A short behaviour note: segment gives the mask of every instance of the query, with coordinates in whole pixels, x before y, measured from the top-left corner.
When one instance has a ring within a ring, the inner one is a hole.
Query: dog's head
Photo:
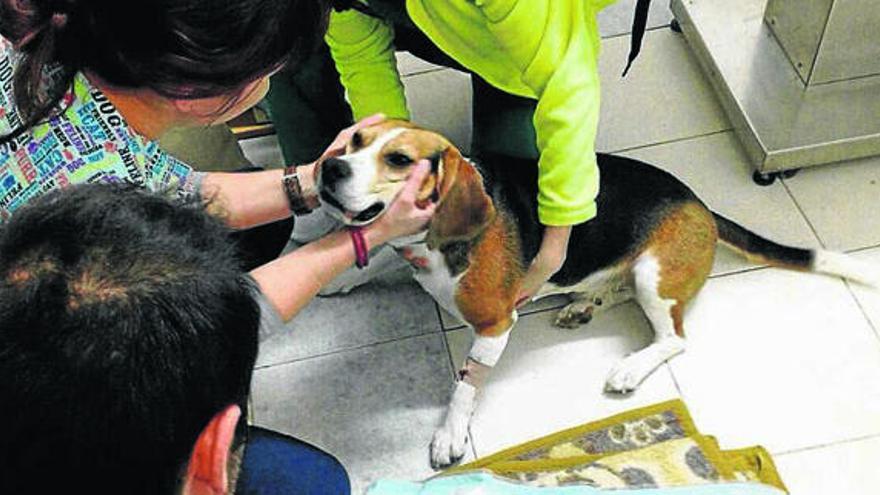
[[[321,164],[320,183],[322,201],[333,215],[348,225],[365,225],[379,217],[388,207],[402,188],[417,162],[425,158],[431,162],[431,173],[419,189],[418,200],[432,201],[438,204],[429,226],[427,241],[430,248],[438,248],[448,243],[469,240],[478,235],[495,217],[495,209],[484,189],[479,173],[446,138],[434,132],[419,128],[409,122],[393,120],[362,129],[353,135],[344,155],[328,159]]]

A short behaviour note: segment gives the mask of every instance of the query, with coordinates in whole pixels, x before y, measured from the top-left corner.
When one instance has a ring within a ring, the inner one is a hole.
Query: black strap
[[[621,77],[625,77],[633,62],[639,54],[642,42],[646,29],[647,21],[650,5],[650,0],[638,0],[636,5],[632,28],[631,45],[627,64]]]
[[[379,18],[381,17],[370,9],[369,6],[357,0],[333,0],[332,3],[333,9],[338,12],[353,9],[363,14],[373,17]]]

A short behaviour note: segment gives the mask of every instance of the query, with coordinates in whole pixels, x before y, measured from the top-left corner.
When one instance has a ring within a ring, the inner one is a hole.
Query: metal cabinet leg
[[[778,177],[778,173],[769,173],[765,174],[758,171],[754,171],[752,178],[755,183],[761,186],[767,186],[771,185],[775,182]]]
[[[752,178],[755,183],[762,186],[768,186],[774,183],[778,178],[792,178],[798,173],[800,169],[791,169],[777,172],[764,173],[757,171],[754,172]]]

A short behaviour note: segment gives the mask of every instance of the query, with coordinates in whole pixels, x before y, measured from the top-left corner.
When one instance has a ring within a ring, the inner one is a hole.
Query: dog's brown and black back
[[[709,210],[690,188],[671,174],[652,165],[625,157],[599,153],[597,157],[600,176],[600,189],[596,199],[597,217],[573,227],[566,260],[563,266],[550,280],[554,284],[565,286],[576,284],[587,275],[620,262],[622,257],[630,256],[648,241],[665,217],[688,205],[704,209],[714,217],[720,239],[752,258],[765,263],[803,270],[809,269],[813,260],[812,251],[781,245],[764,238]],[[498,208],[514,218],[521,245],[522,261],[526,267],[539,250],[543,228],[537,217],[537,161],[488,155],[476,161],[489,193]]]
[[[573,228],[566,262],[551,281],[560,285],[574,284],[588,274],[617,262],[622,255],[632,252],[645,242],[664,213],[678,205],[688,202],[702,203],[688,187],[669,173],[648,164],[620,156],[597,154],[600,180],[596,217]],[[522,248],[523,261],[527,264],[539,250],[543,229],[537,217],[537,163],[532,160],[503,158],[495,156],[489,156],[478,160],[478,167],[483,175],[489,193],[496,205],[515,218]]]

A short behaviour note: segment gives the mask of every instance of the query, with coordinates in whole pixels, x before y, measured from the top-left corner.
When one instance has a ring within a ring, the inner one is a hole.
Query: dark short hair
[[[133,88],[149,88],[168,98],[199,98],[230,95],[242,89],[249,83],[291,61],[295,62],[311,54],[326,32],[330,9],[329,0],[0,0],[0,35],[18,44],[23,57],[17,65],[14,81],[15,101],[24,123],[8,135],[0,137],[0,144],[10,140],[48,116],[70,86],[77,71],[89,69],[111,85]],[[45,85],[44,71],[51,67],[58,67],[57,76]]]
[[[181,205],[129,186],[83,185],[47,194],[16,212],[0,231],[0,493],[47,493],[54,484],[86,493],[120,493],[117,483],[124,482],[124,493],[172,493],[178,485],[198,435],[216,414],[231,404],[242,404],[246,399],[256,355],[260,314],[253,281],[240,270],[235,247],[229,242],[227,228],[197,204]]]

